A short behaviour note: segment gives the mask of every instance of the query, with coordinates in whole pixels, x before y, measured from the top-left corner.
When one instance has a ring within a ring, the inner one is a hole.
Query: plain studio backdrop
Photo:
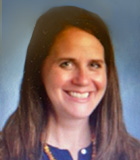
[[[2,39],[0,39],[0,130],[2,129],[5,123],[8,118],[15,110],[17,106],[19,98],[19,94],[20,86],[22,78],[25,58],[27,47],[31,37],[33,29],[35,25],[37,19],[42,13],[50,8],[55,6],[68,5],[72,5],[87,9],[100,15],[106,23],[110,31],[114,47],[117,67],[118,71],[120,84],[121,94],[123,106],[123,111],[124,119],[128,132],[136,138],[140,139],[140,70],[140,4],[140,0],[83,0],[3,0],[2,9],[0,7],[0,12],[2,12],[0,19],[2,22],[2,26],[0,26],[0,34],[2,35]]]

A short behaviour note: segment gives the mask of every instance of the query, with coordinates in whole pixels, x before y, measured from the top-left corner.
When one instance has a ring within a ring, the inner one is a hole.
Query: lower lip
[[[80,98],[74,97],[69,94],[67,93],[69,92],[64,91],[67,98],[71,101],[73,101],[79,103],[87,103],[89,101],[90,97],[90,92],[89,95],[87,98]]]

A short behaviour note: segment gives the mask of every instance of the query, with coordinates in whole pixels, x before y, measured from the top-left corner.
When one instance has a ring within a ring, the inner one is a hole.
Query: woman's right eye
[[[70,61],[65,61],[61,63],[60,66],[61,68],[70,69],[72,68],[72,62]]]

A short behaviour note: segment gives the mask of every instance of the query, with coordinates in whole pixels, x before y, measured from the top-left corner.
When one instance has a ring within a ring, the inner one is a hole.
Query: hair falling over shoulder
[[[23,78],[21,87],[19,104],[17,109],[8,120],[0,136],[0,160],[41,160],[43,152],[43,139],[45,139],[44,132],[47,125],[49,114],[52,111],[51,104],[43,86],[41,76],[41,68],[44,60],[48,54],[57,34],[69,26],[74,26],[92,34],[100,41],[104,48],[105,54],[105,60],[107,68],[107,79],[108,83],[106,93],[94,112],[90,115],[90,124],[95,133],[97,142],[96,146],[97,154],[95,160],[140,160],[140,142],[129,135],[126,130],[122,116],[122,108],[117,75],[114,58],[114,52],[108,30],[105,24],[99,16],[93,13],[81,8],[70,6],[64,6],[62,7],[56,7],[51,9],[42,15],[38,20],[34,29],[28,48],[26,58]]]

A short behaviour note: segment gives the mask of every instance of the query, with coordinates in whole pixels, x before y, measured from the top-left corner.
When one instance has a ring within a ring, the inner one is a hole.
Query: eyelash
[[[67,61],[65,61],[61,63],[60,66],[60,67],[65,68],[71,67],[72,63],[73,62]]]
[[[97,69],[101,68],[101,64],[100,64],[97,62],[92,62],[90,65],[91,67]]]
[[[65,61],[61,63],[60,66],[62,68],[67,69],[71,69],[72,67],[72,62],[70,61]],[[101,68],[101,64],[97,62],[91,62],[89,65],[90,68],[93,69],[100,69]]]

